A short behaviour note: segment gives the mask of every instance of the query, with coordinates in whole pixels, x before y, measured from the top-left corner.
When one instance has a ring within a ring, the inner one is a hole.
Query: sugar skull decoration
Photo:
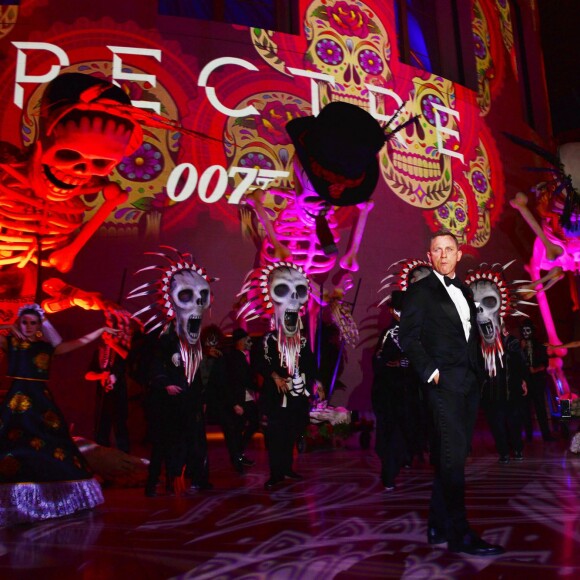
[[[271,327],[277,332],[278,350],[281,364],[292,374],[297,365],[301,346],[301,316],[304,312],[309,298],[310,290],[310,281],[301,267],[285,260],[250,271],[238,296],[244,297],[245,302],[238,312],[238,318],[244,318],[247,322],[262,317],[270,317]]]
[[[385,87],[392,75],[389,65],[391,50],[389,36],[383,24],[375,13],[362,1],[329,0],[325,2],[311,1],[306,13],[304,27],[308,45],[305,56],[309,69],[334,77],[335,81],[334,88],[325,83],[321,88],[321,101],[323,105],[336,101],[345,101],[362,106],[368,99],[368,91],[364,85],[371,85]]]
[[[390,139],[381,155],[381,170],[386,183],[396,195],[412,206],[424,209],[432,209],[445,202],[451,194],[453,181],[451,157],[440,151],[437,130],[438,117],[440,125],[447,130],[441,137],[445,149],[451,150],[455,148],[454,138],[450,133],[458,131],[457,118],[435,107],[455,109],[455,90],[452,82],[432,74],[426,78],[415,77],[409,99],[393,127],[397,131],[406,123],[405,132],[400,132],[400,139]],[[414,123],[407,123],[414,118],[418,121]]]
[[[457,239],[461,246],[470,244],[476,233],[476,228],[474,227],[478,220],[478,207],[474,196],[466,194],[466,186],[459,182],[460,176],[457,176],[452,185],[453,189],[452,193],[446,202],[436,208],[436,209],[424,212],[427,221],[432,231],[434,232],[443,230],[451,232]]]
[[[530,292],[529,281],[518,280],[510,283],[505,280],[504,272],[514,261],[503,266],[496,264],[492,265],[482,264],[475,270],[468,273],[465,282],[472,291],[477,310],[477,321],[481,342],[481,348],[485,363],[485,367],[490,376],[495,376],[497,368],[496,364],[497,358],[503,365],[502,356],[504,352],[501,336],[501,322],[507,315],[520,316],[527,316],[518,309],[522,305],[531,305],[533,304],[519,298],[521,294]]]
[[[505,187],[505,183],[502,172],[502,165],[499,160],[499,153],[492,137],[482,126],[477,146],[473,149],[473,155],[466,159],[467,170],[462,173],[469,184],[469,189],[473,192],[477,206],[477,226],[470,244],[477,249],[486,245],[491,237],[493,227],[499,218],[503,202]]]
[[[290,93],[269,91],[252,95],[239,102],[237,109],[252,106],[258,110],[260,114],[243,117],[228,117],[224,133],[224,145],[229,167],[254,168],[260,170],[285,172],[290,176],[292,152],[290,139],[284,127],[288,121],[310,111],[310,105],[303,99]],[[277,186],[284,189],[290,187],[289,177],[278,177],[275,182]],[[237,186],[243,177],[240,173],[230,178],[233,186]]]
[[[208,277],[204,268],[196,264],[189,253],[184,254],[173,248],[166,246],[160,246],[161,252],[146,252],[146,255],[157,256],[165,260],[166,264],[146,266],[136,273],[155,271],[160,274],[155,279],[137,287],[128,294],[128,298],[150,297],[155,300],[134,314],[136,318],[152,311],[151,317],[144,321],[145,332],[150,333],[160,328],[162,333],[168,332],[173,328],[179,338],[180,348],[180,359],[184,366],[187,379],[191,382],[199,365],[202,355],[202,347],[200,337],[203,315],[211,305],[212,299],[210,283],[217,279]],[[171,256],[168,252],[176,256]]]

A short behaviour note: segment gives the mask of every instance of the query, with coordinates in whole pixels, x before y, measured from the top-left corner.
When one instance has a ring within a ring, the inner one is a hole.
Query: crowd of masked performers
[[[145,408],[151,452],[145,495],[149,497],[211,489],[206,432],[207,423],[220,426],[232,468],[242,474],[256,463],[245,453],[255,433],[264,430],[271,473],[264,485],[269,491],[285,481],[303,479],[293,468],[294,447],[309,422],[309,411],[319,374],[307,339],[300,340],[299,372],[291,376],[277,355],[276,336],[272,333],[253,341],[245,329],[238,328],[227,338],[217,325],[206,325],[201,332],[202,356],[193,380],[189,382],[176,356],[180,341],[171,326],[159,336],[136,335],[131,353],[112,347],[115,330],[104,327],[75,340],[63,342],[38,305],[27,305],[20,310],[18,318],[7,336],[0,336],[0,347],[6,352],[12,385],[0,410],[0,526],[30,522],[69,514],[94,507],[103,501],[100,485],[69,434],[69,427],[47,387],[51,358],[102,338],[85,379],[99,381],[95,439],[100,445],[111,445],[110,432],[114,431],[116,447],[128,453],[126,374],[131,374],[146,384]],[[398,341],[400,296],[395,292],[389,304],[393,323],[381,333],[373,358],[372,403],[376,421],[376,451],[381,463],[381,478],[386,491],[393,491],[398,472],[416,460],[423,462],[429,449],[430,420],[424,388]],[[530,442],[533,436],[531,413],[534,408],[544,441],[552,440],[543,397],[548,359],[546,348],[536,339],[534,325],[528,319],[521,325],[519,340],[502,327],[503,361],[494,377],[487,377],[482,389],[482,405],[502,464],[523,460],[524,437]],[[288,392],[287,382],[300,382],[299,395]]]

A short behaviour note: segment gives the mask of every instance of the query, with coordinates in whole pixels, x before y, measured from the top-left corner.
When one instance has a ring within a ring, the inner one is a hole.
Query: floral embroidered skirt
[[[103,498],[99,483],[95,480],[84,458],[69,434],[68,425],[55,403],[46,383],[42,381],[15,379],[0,410],[0,527],[17,523],[32,522],[71,514],[78,511],[91,508],[103,502]]]

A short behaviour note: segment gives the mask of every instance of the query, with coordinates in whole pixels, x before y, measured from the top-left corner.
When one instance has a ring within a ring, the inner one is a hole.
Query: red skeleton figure
[[[0,266],[16,265],[20,269],[32,263],[66,272],[70,270],[78,253],[115,207],[127,200],[127,193],[106,178],[120,161],[138,148],[142,140],[142,132],[138,123],[131,115],[133,108],[127,95],[120,89],[100,79],[77,73],[67,73],[59,76],[47,86],[40,106],[39,139],[24,153],[5,145],[0,167]],[[82,227],[85,212],[89,209],[80,196],[103,191],[104,202],[93,217]]]

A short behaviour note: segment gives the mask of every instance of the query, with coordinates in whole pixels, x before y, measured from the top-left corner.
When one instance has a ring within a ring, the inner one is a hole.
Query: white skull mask
[[[280,267],[272,271],[269,282],[271,299],[273,303],[275,312],[275,320],[276,328],[281,329],[288,338],[296,335],[299,329],[299,311],[305,305],[308,300],[309,294],[309,286],[307,278],[301,273],[293,268],[289,267]]]
[[[497,286],[494,282],[487,280],[478,280],[470,285],[474,295],[474,300],[477,305],[477,321],[480,333],[484,343],[491,346],[495,343],[498,336],[500,336],[500,309],[502,304],[502,300],[500,292]]]
[[[202,276],[191,270],[185,270],[175,274],[172,278],[169,294],[172,306],[175,312],[175,318],[177,326],[177,334],[191,345],[196,344],[199,339],[203,313],[209,308],[211,301],[211,293],[209,284]]]
[[[417,77],[413,78],[413,88],[409,95],[409,101],[397,121],[397,126],[405,122],[412,117],[418,117],[417,122],[409,124],[400,134],[400,138],[389,139],[381,154],[381,168],[385,181],[396,195],[411,205],[424,209],[431,209],[444,203],[450,197],[453,182],[451,156],[439,150],[439,139],[437,131],[438,121],[445,130],[440,138],[446,150],[454,149],[450,133],[459,131],[456,118],[439,107],[454,111],[456,102],[454,88],[451,82],[435,75],[425,78]]]

